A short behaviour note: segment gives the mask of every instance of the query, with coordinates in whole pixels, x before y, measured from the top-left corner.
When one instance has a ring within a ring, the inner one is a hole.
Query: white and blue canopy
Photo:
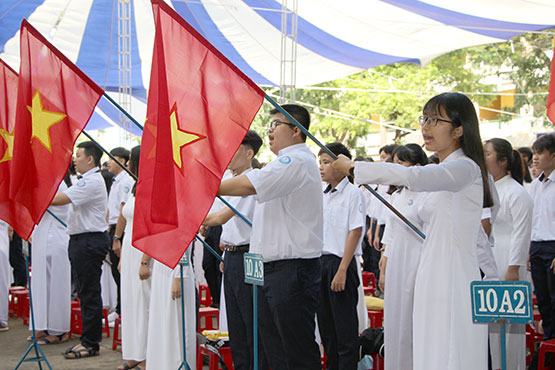
[[[470,46],[499,42],[529,31],[539,31],[555,27],[555,1],[549,0],[425,0],[298,0],[298,18],[296,72],[296,86],[307,86],[338,78],[379,65],[400,62],[421,63],[449,51]],[[21,19],[26,18],[56,46],[102,87],[108,91],[118,91],[118,0],[1,0],[0,5],[0,57],[17,70],[19,62],[19,30]],[[255,82],[261,85],[278,86],[280,82],[281,42],[281,0],[165,0],[188,22]],[[131,24],[132,96],[140,101],[145,102],[149,79],[154,29],[150,0],[130,0],[131,4]],[[117,122],[118,112],[101,103],[102,115],[88,125],[90,129],[107,127],[106,116],[111,117]]]

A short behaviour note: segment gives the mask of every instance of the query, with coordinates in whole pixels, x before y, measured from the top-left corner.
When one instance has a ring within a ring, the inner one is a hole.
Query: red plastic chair
[[[555,353],[555,339],[551,339],[546,341],[541,342],[539,350],[538,363],[538,370],[549,370],[550,368],[545,366],[545,357],[547,353]]]
[[[121,342],[120,331],[121,320],[120,317],[117,317],[114,323],[114,328],[112,344],[112,350],[115,351],[117,350],[118,346],[121,346]]]
[[[23,319],[23,325],[28,325],[29,321],[29,291],[26,289],[20,289],[13,292],[12,295],[14,301],[13,306],[14,304],[15,313],[17,317]]]
[[[217,330],[219,327],[219,321],[218,323],[219,315],[219,311],[217,308],[207,307],[200,307],[198,314],[198,321],[199,319],[198,331],[201,332],[205,330]]]
[[[204,285],[200,285],[199,288],[199,299],[201,307],[208,307],[213,303],[212,298],[208,286]]]
[[[203,345],[198,348],[200,349],[199,354],[197,357],[197,369],[202,369],[203,356],[207,356],[209,360],[208,366],[209,370],[221,370],[222,368],[219,363],[218,356]],[[233,370],[232,355],[230,347],[226,346],[219,349],[219,352],[223,359],[228,369]]]
[[[368,309],[367,313],[368,311],[369,324],[371,328],[379,328],[383,326],[383,311],[381,310],[372,310]]]
[[[370,272],[362,272],[362,281],[365,295],[370,295],[374,296],[376,291],[376,278],[374,274]]]
[[[70,334],[81,335],[82,333],[82,315],[80,306],[74,302],[72,302],[71,316],[70,327]],[[108,318],[108,311],[105,307],[103,310],[103,316],[104,326],[103,331],[106,337],[110,337],[110,330]]]

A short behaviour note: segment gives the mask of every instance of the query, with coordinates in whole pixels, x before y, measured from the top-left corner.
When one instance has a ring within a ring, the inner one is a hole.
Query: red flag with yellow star
[[[13,160],[10,182],[10,196],[28,209],[34,222],[38,223],[55,195],[59,185],[65,175],[71,160],[75,141],[89,120],[99,99],[103,93],[102,89],[97,85],[24,19],[20,31],[20,65]],[[21,237],[26,239],[33,230],[17,223],[12,225]]]
[[[140,163],[140,173],[137,189],[133,234],[133,245],[167,266],[174,268],[195,236],[214,199],[224,172],[232,157],[241,143],[264,99],[264,92],[208,42],[163,1],[152,0],[156,28],[147,109],[147,120],[143,134]]]
[[[9,197],[9,185],[14,143],[14,130],[17,98],[18,76],[16,72],[7,65],[4,61],[0,59],[0,218],[10,224],[15,223],[15,220],[26,227],[32,228],[34,223],[27,209]]]

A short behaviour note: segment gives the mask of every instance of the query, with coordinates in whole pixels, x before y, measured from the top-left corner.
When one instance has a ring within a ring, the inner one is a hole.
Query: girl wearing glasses
[[[341,156],[333,165],[345,173],[353,172],[357,183],[389,184],[407,187],[410,191],[427,193],[416,211],[424,226],[425,239],[415,281],[413,324],[413,365],[415,370],[460,370],[464,369],[483,370],[487,368],[487,326],[473,324],[471,315],[470,282],[480,279],[476,243],[483,207],[491,207],[492,203],[476,112],[470,98],[458,93],[444,93],[432,98],[425,104],[420,122],[426,150],[435,152],[440,161],[439,165],[405,167],[394,163],[353,162]]]

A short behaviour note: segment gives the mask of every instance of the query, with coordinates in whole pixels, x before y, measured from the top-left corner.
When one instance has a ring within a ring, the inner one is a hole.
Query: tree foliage
[[[546,91],[549,80],[549,59],[545,52],[551,45],[551,36],[544,34],[526,34],[506,42],[457,50],[436,58],[426,65],[398,64],[379,66],[348,77],[317,85],[320,90],[310,89],[298,89],[296,93],[296,101],[317,107],[311,109],[313,122],[312,131],[326,142],[339,141],[356,150],[357,139],[379,130],[379,124],[367,121],[372,120],[405,128],[417,129],[417,119],[425,102],[431,97],[443,91],[458,91],[467,93],[477,104],[484,105],[490,103],[497,96],[476,94],[496,91],[496,85],[486,83],[492,75],[515,84],[517,94],[523,93],[528,95],[517,95],[514,108],[516,112],[524,105],[533,105],[535,114],[541,116],[545,111],[545,95],[536,95],[532,93]],[[352,119],[344,119],[334,115],[330,115],[327,109],[338,111],[356,118]],[[395,139],[399,143],[407,132],[397,129]],[[255,127],[260,126],[262,121],[256,120]]]

